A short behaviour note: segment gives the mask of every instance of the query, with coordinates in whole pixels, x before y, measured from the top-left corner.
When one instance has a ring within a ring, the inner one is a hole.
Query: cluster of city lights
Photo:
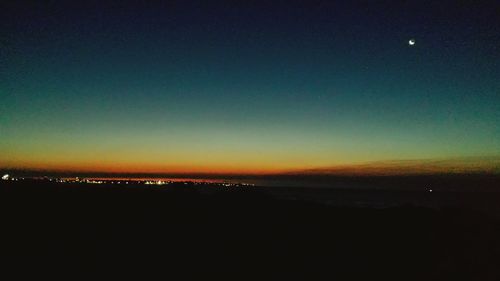
[[[47,181],[57,183],[101,184],[126,185],[146,185],[159,186],[177,184],[189,185],[202,186],[208,185],[212,186],[227,187],[247,187],[254,186],[253,184],[243,183],[235,183],[215,181],[210,181],[202,180],[198,181],[194,180],[185,180],[187,181],[179,180],[137,180],[130,179],[126,180],[106,179],[88,179],[76,177],[74,178],[54,178],[44,177],[22,178],[18,178],[12,177],[8,174],[6,174],[1,177],[2,180],[11,181],[28,180]]]
[[[158,180],[156,181],[145,181],[144,184],[149,185],[165,185],[171,183],[171,182],[164,181]]]
[[[1,180],[8,181],[15,181],[24,180],[26,179],[22,177],[20,178],[12,177],[8,174],[6,174],[2,176],[1,179]]]

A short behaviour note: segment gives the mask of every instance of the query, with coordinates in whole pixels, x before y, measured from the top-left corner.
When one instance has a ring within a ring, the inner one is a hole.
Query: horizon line
[[[375,161],[357,164],[338,165],[326,167],[318,167],[298,169],[288,169],[268,171],[246,171],[242,170],[236,171],[210,171],[206,172],[193,170],[184,172],[180,171],[170,171],[166,170],[146,171],[142,170],[134,171],[130,170],[128,171],[106,170],[46,168],[26,167],[0,167],[0,169],[8,173],[31,174],[39,176],[43,174],[52,175],[87,175],[97,176],[168,177],[177,178],[182,177],[211,178],[234,177],[298,177],[353,176],[371,176],[438,175],[479,174],[500,175],[500,156],[489,156],[487,157],[467,157],[424,159],[411,159],[393,160]]]

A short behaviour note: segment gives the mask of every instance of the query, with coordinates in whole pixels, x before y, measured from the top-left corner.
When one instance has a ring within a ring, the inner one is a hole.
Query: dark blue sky
[[[0,107],[0,151],[8,157],[0,161],[1,166],[34,168],[45,167],[57,168],[153,171],[238,171],[243,172],[322,167],[388,160],[496,156],[500,154],[500,38],[499,5],[497,1],[320,1],[169,1],[150,3],[142,1],[84,1],[2,1],[0,44],[0,93],[3,101]],[[417,41],[413,47],[407,44],[412,37]]]

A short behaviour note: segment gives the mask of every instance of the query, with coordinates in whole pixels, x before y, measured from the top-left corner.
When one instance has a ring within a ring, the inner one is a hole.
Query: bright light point
[[[434,191],[431,189],[427,190],[432,193]]]
[[[6,174],[2,176],[2,180],[8,180],[9,179],[9,175],[7,174]]]
[[[416,42],[415,39],[410,39],[408,42],[409,45],[411,46],[415,45]]]

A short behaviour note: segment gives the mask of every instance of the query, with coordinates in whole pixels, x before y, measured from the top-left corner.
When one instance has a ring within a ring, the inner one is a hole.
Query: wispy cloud
[[[473,174],[477,173],[500,174],[500,156],[494,157],[471,157],[440,159],[401,160],[382,161],[372,162],[363,164],[323,167],[291,171],[286,174],[292,175],[415,175],[438,174]]]

